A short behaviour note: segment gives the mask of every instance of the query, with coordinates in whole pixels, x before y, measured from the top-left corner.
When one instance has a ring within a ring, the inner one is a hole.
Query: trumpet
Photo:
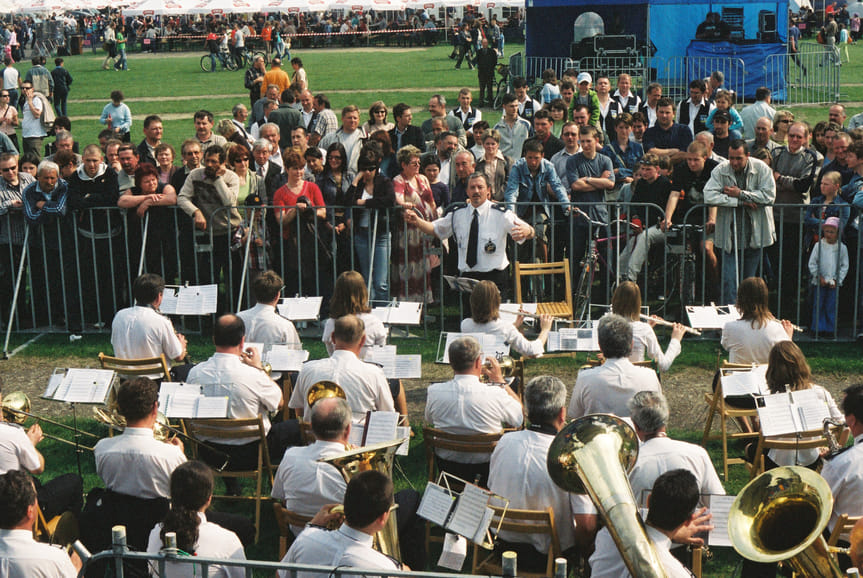
[[[661,318],[655,317],[651,317],[644,314],[640,314],[640,318],[644,321],[650,323],[655,323],[664,326],[673,327],[674,323],[665,320]],[[687,326],[683,326],[685,332],[698,336],[702,335],[701,331]]]
[[[496,358],[500,367],[502,375],[505,377],[511,377],[514,375],[516,367],[516,361],[511,356],[498,354]],[[491,371],[492,365],[489,357],[482,364],[483,369]],[[486,374],[482,374],[480,378],[481,382],[487,382],[489,378]]]
[[[31,402],[28,396],[22,391],[17,391],[4,396],[0,405],[4,420],[14,425],[23,427],[25,420],[29,417],[75,432],[76,435],[84,435],[98,439],[99,436],[53,420],[31,413]],[[70,440],[47,434],[43,434],[43,437],[80,448],[92,451],[92,447],[82,445]]]

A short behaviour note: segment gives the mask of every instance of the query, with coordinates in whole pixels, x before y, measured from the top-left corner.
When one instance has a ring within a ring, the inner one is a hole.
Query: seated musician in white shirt
[[[35,489],[29,474],[19,470],[12,470],[0,476],[0,575],[12,577],[25,577],[42,576],[56,578],[73,578],[77,576],[77,571],[68,555],[59,547],[37,542],[33,539],[33,528],[38,515],[38,503]]]
[[[273,271],[266,271],[252,282],[252,292],[257,303],[253,308],[241,311],[237,314],[243,321],[245,325],[245,337],[247,341],[268,344],[284,344],[294,349],[301,349],[301,344],[299,336],[292,322],[279,314],[277,307],[284,284],[282,278]]]

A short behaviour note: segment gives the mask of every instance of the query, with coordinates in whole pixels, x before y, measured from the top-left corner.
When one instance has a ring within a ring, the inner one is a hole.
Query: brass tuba
[[[375,470],[392,479],[392,468],[396,450],[404,442],[404,438],[396,441],[384,442],[346,451],[347,452],[319,460],[330,464],[337,468],[348,483],[354,475],[364,471]],[[387,524],[375,537],[375,544],[379,551],[392,558],[401,561],[401,557],[397,524],[395,512],[397,506],[393,504]]]
[[[346,395],[343,389],[336,383],[332,381],[324,380],[312,385],[308,390],[306,399],[308,407],[311,408],[315,402],[325,398],[331,398],[338,397],[346,399]]]
[[[740,491],[731,508],[728,521],[729,536],[736,551],[746,559],[767,563],[785,561],[799,576],[841,577],[845,576],[831,555],[822,533],[828,522],[833,508],[833,498],[829,485],[819,474],[801,466],[789,466],[772,469],[755,478]]]
[[[588,493],[604,519],[630,573],[641,578],[666,576],[652,543],[647,536],[626,474],[635,463],[638,452],[638,440],[632,428],[617,416],[603,414],[592,414],[570,422],[556,435],[548,451],[547,464],[549,475],[556,484],[568,492]]]

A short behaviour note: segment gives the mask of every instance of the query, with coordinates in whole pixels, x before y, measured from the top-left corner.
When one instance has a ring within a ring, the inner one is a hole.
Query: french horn
[[[332,381],[324,380],[312,385],[308,390],[306,400],[308,407],[311,408],[318,400],[337,397],[346,399],[346,395],[343,389],[336,383]]]

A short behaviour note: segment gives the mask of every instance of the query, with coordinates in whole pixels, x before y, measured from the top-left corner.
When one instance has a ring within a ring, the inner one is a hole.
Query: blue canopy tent
[[[786,41],[788,0],[750,0],[734,2],[712,2],[708,0],[578,0],[526,0],[526,56],[569,57],[575,19],[582,13],[595,12],[603,18],[606,34],[635,34],[639,46],[652,45],[652,64],[658,81],[687,82],[693,78],[707,76],[700,70],[691,70],[688,62],[684,72],[680,72],[680,67],[669,69],[663,65],[667,60],[687,56],[712,56],[740,58],[745,64],[747,98],[759,86],[764,84],[764,66],[767,55],[784,51],[781,45]],[[696,29],[710,11],[721,12],[723,7],[740,8],[743,13],[742,23],[745,43],[714,43],[694,41]],[[776,17],[777,41],[772,43],[758,43],[759,15],[762,11],[772,12]],[[662,78],[668,74],[686,74],[689,78]]]

